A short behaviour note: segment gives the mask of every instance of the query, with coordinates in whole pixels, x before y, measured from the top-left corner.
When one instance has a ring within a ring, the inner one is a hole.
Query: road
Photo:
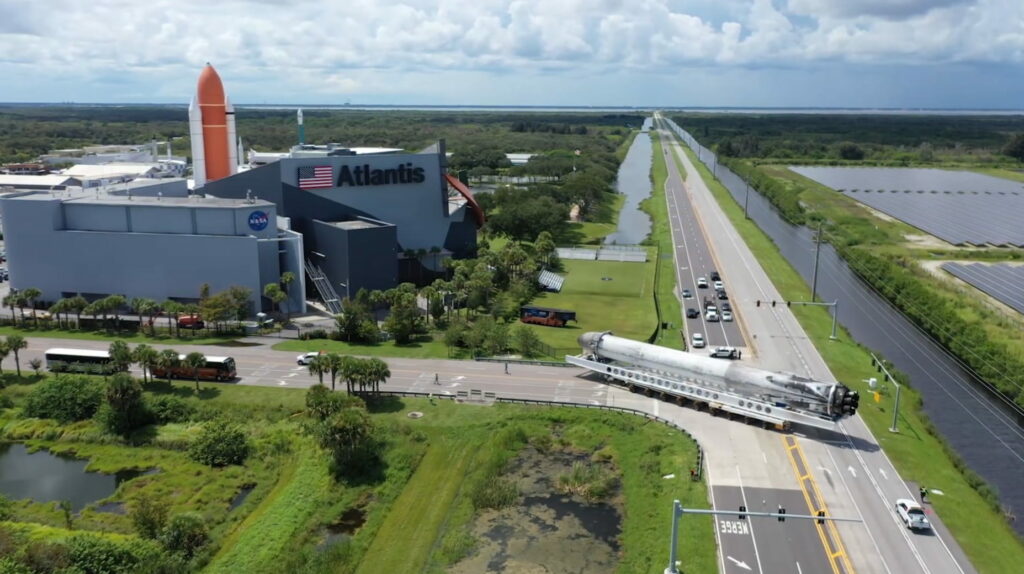
[[[686,327],[688,346],[692,340],[693,333],[701,333],[706,337],[708,351],[717,346],[731,346],[743,349],[745,342],[739,326],[739,309],[733,308],[734,321],[707,321],[704,301],[709,298],[719,309],[724,302],[717,299],[710,275],[713,270],[719,271],[726,291],[730,291],[732,286],[727,273],[715,263],[708,237],[684,187],[676,164],[668,154],[671,148],[663,146],[668,172],[666,194],[677,277],[677,293],[683,295],[684,289],[690,291],[691,297],[682,299],[683,320]],[[686,318],[686,309],[697,309],[699,317]],[[710,285],[706,288],[698,288],[698,280],[702,276]],[[702,351],[691,349],[694,353]]]
[[[931,534],[912,534],[901,526],[892,509],[896,498],[916,498],[915,486],[904,483],[861,419],[856,416],[845,420],[838,433],[802,428],[789,437],[762,430],[774,440],[761,441],[756,450],[744,449],[750,463],[744,467],[743,488],[798,489],[812,494],[802,510],[813,512],[819,500],[827,506],[830,515],[862,519],[861,523],[837,523],[833,532],[823,528],[816,550],[817,555],[845,555],[849,562],[835,560],[838,571],[902,573],[965,573],[974,571],[939,519],[933,515],[937,530]],[[755,306],[755,301],[784,300],[726,217],[674,137],[662,131],[663,140],[672,139],[671,152],[679,154],[688,175],[685,185],[691,201],[705,229],[715,229],[714,252],[718,267],[730,276],[733,309],[738,309],[752,348],[744,360],[768,369],[790,371],[823,380],[836,380],[787,307]],[[755,545],[761,557],[792,553],[793,561],[813,559],[812,544],[794,530],[789,550],[767,543],[756,529],[747,545]],[[727,464],[711,470],[713,492],[729,493],[726,488],[735,486],[713,477],[737,472]],[[767,461],[788,461],[792,464],[787,473],[771,466]],[[722,543],[722,554],[729,554],[728,537]],[[725,572],[739,571],[726,564]]]

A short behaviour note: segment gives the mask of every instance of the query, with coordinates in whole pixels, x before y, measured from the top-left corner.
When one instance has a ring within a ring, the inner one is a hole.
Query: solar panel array
[[[1001,264],[971,264],[947,263],[942,265],[943,269],[1019,312],[1024,314],[1024,266]]]
[[[1024,184],[974,173],[931,169],[791,167],[793,171],[839,191],[856,200],[955,245],[970,245],[1024,246]]]
[[[559,292],[564,284],[565,278],[547,270],[540,271],[538,278],[538,283],[545,289],[550,291]]]

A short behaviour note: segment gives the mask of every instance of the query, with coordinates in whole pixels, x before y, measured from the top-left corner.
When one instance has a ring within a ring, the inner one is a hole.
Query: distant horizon
[[[252,103],[234,103],[235,108],[252,108],[278,110],[386,109],[407,110],[519,110],[592,111],[619,110],[646,111],[651,110],[749,112],[777,111],[784,112],[850,112],[921,113],[952,112],[958,114],[994,114],[1007,113],[1013,115],[1024,114],[1024,107],[1018,108],[919,107],[839,106],[687,106],[583,105],[479,104],[368,104],[360,103],[326,104]],[[23,101],[19,102],[0,102],[0,107],[165,107],[187,109],[189,103],[165,102],[90,102],[68,101]]]

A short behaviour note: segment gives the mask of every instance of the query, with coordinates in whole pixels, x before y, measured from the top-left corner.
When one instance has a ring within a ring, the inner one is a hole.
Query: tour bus
[[[50,348],[44,354],[46,366],[50,371],[59,372],[76,372],[91,373],[100,372],[111,367],[109,352],[101,350],[88,350],[64,348]]]
[[[230,357],[207,356],[205,365],[198,369],[198,378],[204,380],[227,381],[235,379],[237,375],[235,361]],[[179,364],[170,368],[170,378],[195,379],[192,369],[184,365],[185,355],[179,355]],[[167,369],[154,366],[150,369],[152,376],[156,378],[167,378]]]
[[[564,327],[568,321],[576,321],[576,312],[567,310],[530,306],[523,306],[521,309],[521,321],[525,323],[531,323],[549,326]]]

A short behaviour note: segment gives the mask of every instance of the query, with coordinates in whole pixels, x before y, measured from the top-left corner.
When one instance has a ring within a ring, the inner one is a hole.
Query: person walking
[[[439,375],[436,373],[435,372],[434,383],[436,385],[440,385],[439,380]]]
[[[919,489],[919,491],[920,499],[922,503],[926,503],[927,490],[925,486],[921,485]]]
[[[510,375],[508,362],[505,362],[504,365],[504,371],[507,376],[509,373]]]

